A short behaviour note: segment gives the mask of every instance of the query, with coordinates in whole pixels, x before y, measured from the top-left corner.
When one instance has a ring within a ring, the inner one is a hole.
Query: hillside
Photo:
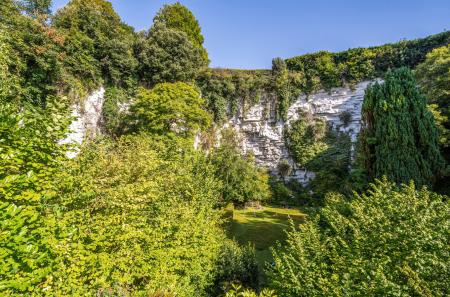
[[[51,1],[3,0],[0,6],[0,296],[133,296],[172,297],[381,296],[447,296],[450,289],[448,236],[449,232],[450,154],[450,30],[423,38],[368,48],[356,48],[337,53],[321,51],[288,59],[273,58],[271,70],[212,69],[200,22],[183,3],[165,4],[148,23],[150,29],[138,32],[123,21],[108,0],[73,0],[51,13]]]

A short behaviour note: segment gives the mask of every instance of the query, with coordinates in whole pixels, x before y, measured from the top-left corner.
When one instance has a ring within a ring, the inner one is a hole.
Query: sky
[[[270,68],[272,59],[276,57],[286,58],[322,50],[334,52],[356,47],[374,46],[406,39],[414,39],[441,32],[450,29],[450,0],[314,0],[310,1],[302,0],[179,0],[192,11],[200,23],[205,40],[204,45],[208,51],[212,67],[248,69],[257,69]],[[168,0],[112,0],[113,7],[125,23],[134,27],[137,31],[147,29],[151,26],[153,17],[164,4],[176,2]],[[69,0],[53,0],[53,10],[63,7]]]

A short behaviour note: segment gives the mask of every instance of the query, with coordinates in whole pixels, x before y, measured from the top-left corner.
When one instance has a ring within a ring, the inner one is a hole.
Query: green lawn
[[[243,209],[234,209],[233,213],[233,217],[231,225],[231,236],[235,238],[239,243],[245,245],[249,243],[255,246],[258,263],[261,269],[265,262],[271,260],[270,247],[274,246],[277,242],[283,243],[286,238],[285,230],[290,227],[289,218],[296,224],[303,222],[306,216],[299,209],[293,208],[288,209],[274,206],[265,206],[261,209],[255,209],[251,208]]]

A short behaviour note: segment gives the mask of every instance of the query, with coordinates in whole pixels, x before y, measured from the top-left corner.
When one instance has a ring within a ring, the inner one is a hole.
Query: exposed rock
[[[349,134],[353,143],[356,141],[361,125],[361,109],[364,96],[364,92],[371,81],[367,81],[357,84],[353,89],[347,88],[335,88],[328,92],[322,91],[308,96],[302,95],[289,108],[286,122],[275,120],[275,109],[273,97],[267,96],[258,104],[250,108],[247,112],[240,116],[230,120],[225,127],[233,127],[237,132],[241,141],[241,146],[243,153],[252,153],[258,165],[267,167],[272,174],[277,174],[277,166],[280,161],[284,159],[288,161],[293,168],[290,178],[297,179],[302,183],[306,183],[315,177],[314,173],[306,171],[295,164],[286,147],[283,135],[284,128],[291,122],[299,118],[300,114],[299,110],[308,111],[314,115],[322,117],[333,127]],[[349,121],[346,126],[341,122],[340,115],[343,112],[347,112],[351,115]]]
[[[81,145],[86,138],[93,138],[99,134],[100,134],[100,126],[105,89],[102,87],[94,91],[80,104],[73,105],[71,114],[75,119],[69,127],[70,131],[65,139],[60,142],[65,144],[69,143],[77,145]],[[66,155],[70,158],[74,158],[78,154],[79,150],[77,147]]]
[[[355,142],[361,126],[361,109],[365,90],[371,81],[367,81],[357,84],[353,89],[347,88],[335,88],[328,92],[322,91],[308,96],[302,95],[290,106],[287,115],[287,122],[275,120],[276,108],[273,94],[267,94],[261,99],[260,103],[253,106],[245,112],[240,108],[238,117],[232,119],[222,128],[231,127],[235,129],[241,141],[240,145],[243,153],[252,153],[258,165],[268,168],[272,174],[277,174],[277,165],[283,159],[288,161],[293,169],[290,178],[298,180],[302,183],[306,183],[315,177],[314,172],[309,172],[297,166],[290,155],[284,141],[283,132],[286,125],[299,118],[300,110],[309,112],[324,119],[335,128],[350,135],[353,142]],[[94,137],[100,133],[101,115],[104,99],[105,88],[101,87],[86,98],[83,105],[74,105],[72,115],[77,119],[70,125],[71,133],[61,142],[81,144],[85,138]],[[342,112],[350,113],[350,121],[345,126],[341,121],[340,116]],[[200,138],[197,134],[194,146],[199,147]],[[69,153],[69,157],[75,157],[79,151]],[[125,110],[129,106],[120,106]]]

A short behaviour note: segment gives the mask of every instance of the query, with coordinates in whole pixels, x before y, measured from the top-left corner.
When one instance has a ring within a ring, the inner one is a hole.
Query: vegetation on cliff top
[[[430,185],[437,180],[438,190],[443,191],[447,174],[438,149],[444,148],[444,157],[448,159],[448,133],[449,32],[379,47],[353,49],[336,54],[321,52],[285,60],[274,58],[272,70],[243,71],[207,68],[209,61],[199,23],[188,9],[179,3],[164,6],[155,17],[150,30],[138,33],[123,22],[107,0],[72,0],[52,16],[48,0],[3,0],[0,10],[0,294],[7,296],[231,296],[392,295],[445,296],[448,291],[448,198],[414,186]],[[298,164],[316,172],[317,176],[307,187],[287,178],[293,167],[287,162],[280,163],[281,180],[256,165],[252,154],[241,155],[239,140],[231,130],[224,130],[220,138],[215,128],[233,116],[242,116],[254,103],[266,103],[264,117],[285,120],[290,103],[301,93],[309,94],[321,88],[328,89],[383,75],[387,70],[386,81],[368,88],[364,105],[365,128],[361,139],[362,165],[350,170],[350,140],[318,119],[304,115],[286,132],[286,141]],[[104,135],[81,145],[77,158],[69,159],[65,155],[75,147],[62,143],[71,121],[70,106],[81,101],[88,92],[101,85],[106,88],[103,110]],[[307,216],[301,216],[299,209],[264,208],[267,200],[287,207],[295,201]],[[420,62],[415,73],[427,98],[423,96],[409,70],[387,71],[401,66],[415,67]],[[289,213],[298,224],[285,236]],[[226,216],[229,202],[237,206],[234,219]],[[366,185],[383,174],[392,180],[375,181],[366,192]],[[286,247],[274,247],[274,241],[287,239]],[[269,271],[266,282],[261,282],[262,269]],[[260,210],[244,209],[249,204],[264,207]],[[353,190],[366,194],[342,195]],[[427,109],[427,102],[432,104],[433,116]],[[273,247],[273,261],[268,251],[269,246]]]

